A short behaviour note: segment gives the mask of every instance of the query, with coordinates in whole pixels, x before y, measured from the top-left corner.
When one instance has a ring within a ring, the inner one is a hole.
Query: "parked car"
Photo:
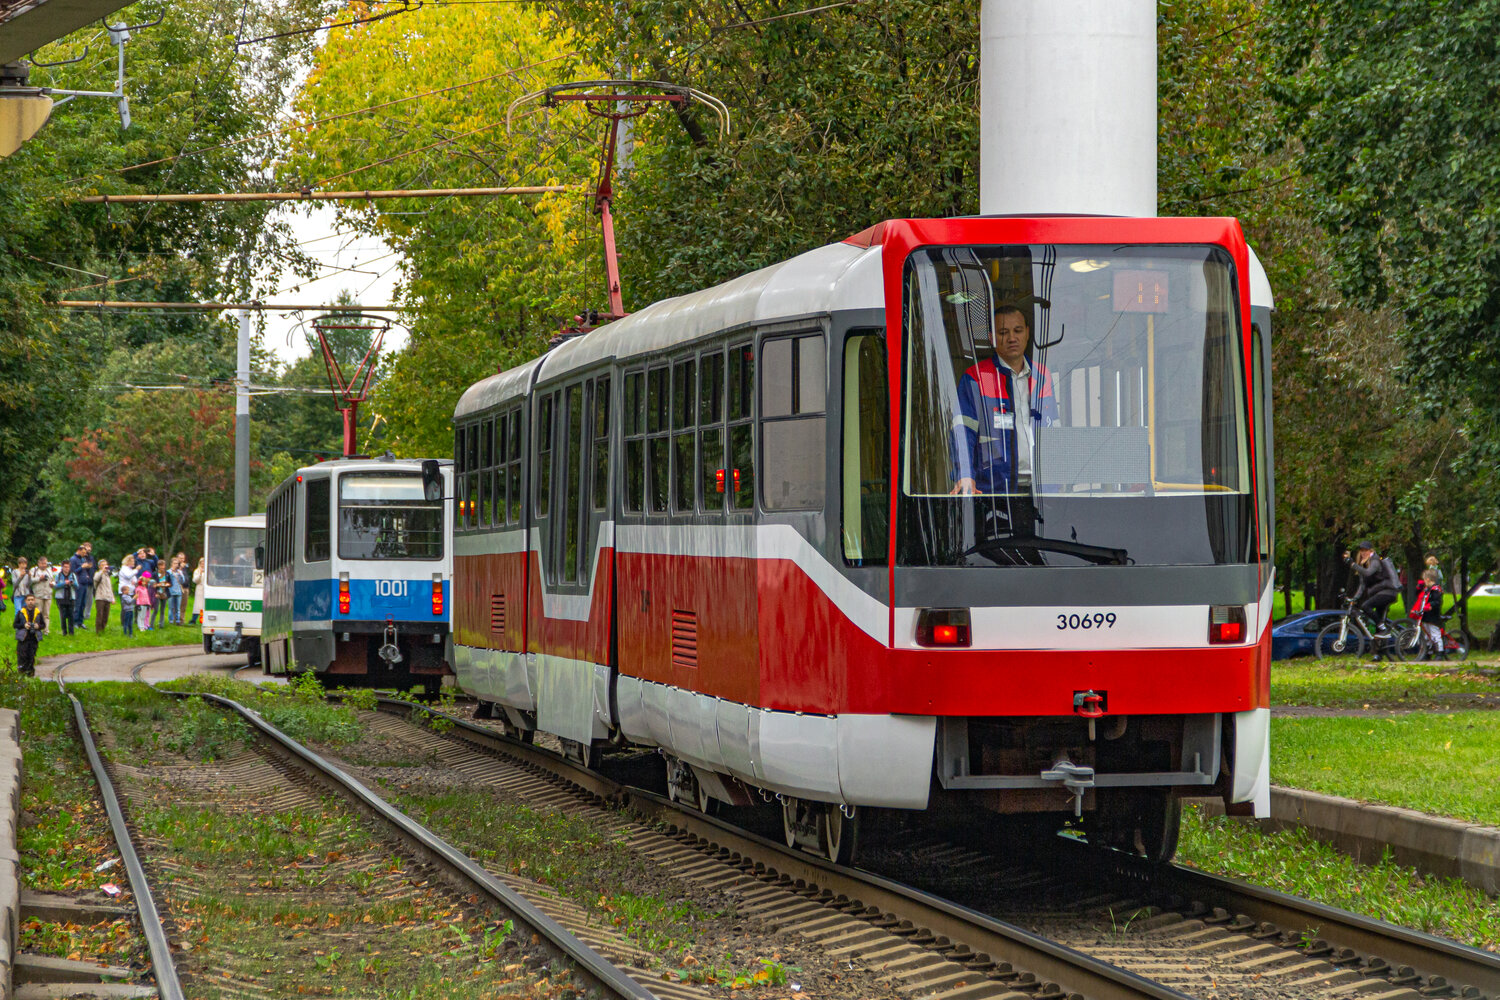
[[[1315,640],[1320,630],[1341,617],[1342,611],[1334,609],[1325,609],[1294,614],[1274,623],[1272,629],[1272,659],[1277,660],[1315,654]]]
[[[1491,597],[1500,596],[1500,584],[1486,584],[1474,588],[1471,592],[1470,597]]]

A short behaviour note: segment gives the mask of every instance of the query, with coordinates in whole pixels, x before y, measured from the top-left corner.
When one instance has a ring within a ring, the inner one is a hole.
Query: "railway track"
[[[618,1000],[653,1000],[654,994],[588,947],[546,913],[439,838],[392,807],[347,774],[271,726],[256,713],[227,699],[205,694],[205,699],[242,718],[255,734],[257,747],[217,764],[193,794],[203,799],[216,793],[230,794],[240,801],[316,805],[317,798],[298,785],[332,790],[365,816],[381,840],[398,842],[404,851],[436,875],[457,907],[473,903],[509,922],[507,934],[516,933],[529,966],[544,969],[552,982]],[[115,837],[125,862],[151,952],[153,968],[163,1000],[184,996],[176,964],[184,951],[198,950],[182,932],[180,916],[169,915],[166,925],[179,924],[175,938],[168,937],[120,801],[136,801],[143,784],[155,779],[146,768],[122,763],[104,764],[80,701],[70,693],[78,726],[100,785]],[[264,995],[263,987],[247,976],[213,968],[213,995],[230,996]],[[201,891],[184,882],[185,866],[156,860],[155,868],[164,875],[166,898],[193,898]],[[132,679],[142,682],[149,668],[192,652],[144,660],[131,668]],[[204,970],[199,968],[193,993],[200,996],[208,984]],[[64,673],[71,660],[58,665],[57,684],[65,691]],[[111,780],[110,771],[122,772],[123,783]],[[326,962],[330,951],[313,951]],[[308,959],[308,974],[320,968]]]
[[[505,781],[553,803],[564,789],[598,802],[624,805],[643,821],[669,830],[645,848],[709,885],[735,888],[753,910],[845,955],[889,968],[904,988],[972,997],[1007,996],[1007,989],[1031,997],[1376,997],[1385,1000],[1430,997],[1500,998],[1500,958],[1454,942],[1268,890],[1176,866],[1152,867],[1121,856],[1104,856],[1082,844],[1060,841],[1038,865],[1000,857],[993,846],[928,834],[881,859],[893,877],[835,866],[616,780],[467,720],[452,719],[453,729],[442,737],[485,751],[490,760],[470,767],[504,765]],[[431,711],[390,699],[382,707],[391,712]],[[924,871],[937,874],[918,887],[909,876]]]

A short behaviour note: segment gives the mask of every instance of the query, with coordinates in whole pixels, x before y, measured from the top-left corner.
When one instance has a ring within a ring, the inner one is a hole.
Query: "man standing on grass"
[[[82,628],[92,606],[95,561],[92,556],[91,543],[85,542],[79,546],[69,563],[77,579],[77,595],[75,596],[73,621],[75,629]]]

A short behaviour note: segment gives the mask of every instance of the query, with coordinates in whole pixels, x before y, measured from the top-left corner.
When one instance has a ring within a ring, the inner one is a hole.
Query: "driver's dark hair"
[[[1030,331],[1033,327],[1033,323],[1029,308],[1010,301],[1002,301],[996,303],[993,310],[993,315],[998,316],[1004,313],[1014,312],[1020,314]]]

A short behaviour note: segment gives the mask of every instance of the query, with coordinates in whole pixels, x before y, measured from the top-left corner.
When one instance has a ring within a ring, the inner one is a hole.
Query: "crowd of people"
[[[0,612],[13,603],[18,666],[22,673],[33,674],[36,651],[42,638],[57,631],[66,637],[82,630],[92,621],[96,634],[103,634],[108,627],[111,605],[119,601],[119,624],[124,635],[200,620],[197,590],[204,576],[204,559],[190,572],[186,553],[159,557],[154,547],[144,546],[123,557],[117,571],[107,559],[94,557],[92,543],[84,541],[68,559],[54,564],[46,557],[39,557],[34,564],[22,556],[0,576]],[[188,618],[190,585],[192,618]]]

